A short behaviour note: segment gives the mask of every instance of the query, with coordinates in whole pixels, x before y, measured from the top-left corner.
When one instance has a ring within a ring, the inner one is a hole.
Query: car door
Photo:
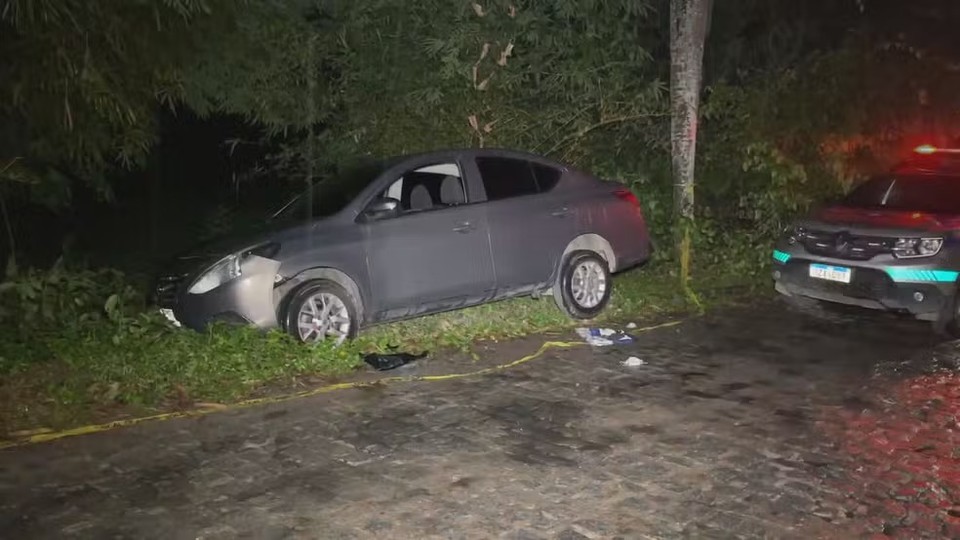
[[[467,199],[464,178],[456,162],[426,164],[406,172],[389,185],[382,194],[400,201],[400,209],[395,215],[365,223],[366,250],[372,293],[380,319],[394,318],[445,307],[455,307],[492,294],[494,279],[486,219],[482,206],[474,205]],[[460,195],[444,184],[457,186]],[[448,193],[454,193],[459,200],[451,200]]]
[[[482,181],[487,201],[485,204],[498,291],[509,292],[547,283],[551,277],[567,244],[575,237],[577,225],[565,193],[552,190],[563,172],[558,169],[519,158],[481,155],[474,160],[476,169]]]

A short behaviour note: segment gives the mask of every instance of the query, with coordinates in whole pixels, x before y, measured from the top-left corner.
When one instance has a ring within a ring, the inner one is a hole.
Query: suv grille
[[[158,306],[162,308],[174,308],[177,304],[177,297],[180,286],[189,273],[183,273],[181,274],[170,274],[162,276],[158,279],[155,291],[155,301]]]
[[[895,287],[894,282],[884,271],[874,269],[857,267],[853,269],[852,278],[849,284],[813,278],[809,276],[809,261],[797,260],[792,260],[785,265],[784,273],[795,283],[801,284],[805,288],[859,299],[878,300],[889,296],[891,289]]]
[[[877,255],[891,252],[895,243],[895,239],[880,237],[858,236],[844,231],[836,232],[830,232],[811,230],[806,230],[798,240],[810,254],[852,260],[869,260]]]

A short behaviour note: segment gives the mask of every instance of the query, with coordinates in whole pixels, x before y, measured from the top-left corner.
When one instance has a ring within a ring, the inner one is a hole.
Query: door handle
[[[568,208],[567,207],[563,207],[561,208],[556,210],[550,213],[552,217],[562,218],[567,217],[570,213]]]
[[[464,234],[470,232],[475,229],[472,224],[468,222],[458,223],[452,230],[456,232]]]

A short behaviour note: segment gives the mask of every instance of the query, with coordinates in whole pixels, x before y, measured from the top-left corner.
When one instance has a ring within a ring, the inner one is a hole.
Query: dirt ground
[[[866,314],[838,323],[813,319],[771,304],[723,311],[638,336],[631,346],[553,350],[533,361],[494,374],[446,381],[404,383],[342,391],[279,403],[133,427],[0,451],[0,537],[15,538],[279,539],[284,538],[813,538],[960,536],[960,505],[953,507],[960,484],[954,411],[960,412],[960,385],[954,384],[955,345],[937,342],[925,324]],[[539,336],[495,345],[483,353],[479,366],[511,361],[536,350],[549,337]],[[407,375],[469,371],[478,367],[463,358],[427,358],[398,371]],[[631,369],[620,364],[630,355],[646,363]]]

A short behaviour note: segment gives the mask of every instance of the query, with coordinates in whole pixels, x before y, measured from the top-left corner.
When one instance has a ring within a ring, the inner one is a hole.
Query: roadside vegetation
[[[0,318],[0,434],[38,427],[57,428],[165,410],[178,410],[238,400],[269,387],[328,383],[363,366],[361,353],[394,351],[443,353],[455,351],[474,352],[476,342],[505,339],[537,333],[567,331],[578,324],[565,316],[551,298],[521,298],[372,328],[341,348],[302,345],[280,330],[264,334],[248,328],[217,326],[205,334],[178,328],[137,299],[143,296],[114,271],[69,271],[57,268],[45,273],[33,272],[0,285],[0,297],[5,308]],[[623,324],[691,314],[698,308],[688,303],[669,264],[652,265],[617,276],[611,307],[596,324]],[[756,290],[755,276],[711,275],[708,286],[699,291],[707,305],[741,299]]]
[[[203,334],[172,328],[146,303],[150,282],[164,260],[191,243],[227,232],[274,207],[285,194],[332,174],[343,161],[360,155],[384,156],[457,146],[507,147],[539,153],[621,182],[638,195],[657,245],[657,258],[646,268],[618,277],[609,319],[622,322],[702,309],[764,288],[771,241],[793,217],[886,165],[920,142],[940,143],[956,132],[960,77],[952,44],[958,6],[948,0],[909,3],[880,0],[732,0],[715,3],[706,44],[698,133],[695,206],[683,222],[692,244],[694,296],[682,290],[673,249],[678,236],[671,165],[669,0],[324,1],[248,2],[197,0],[143,2],[0,0],[0,44],[7,59],[0,67],[0,258],[6,271],[0,286],[0,433],[35,426],[61,426],[150,410],[229,401],[295,377],[343,377],[359,366],[361,350],[470,349],[474,342],[572,327],[550,300],[522,299],[375,328],[341,349],[300,347],[286,336],[221,327]]]

